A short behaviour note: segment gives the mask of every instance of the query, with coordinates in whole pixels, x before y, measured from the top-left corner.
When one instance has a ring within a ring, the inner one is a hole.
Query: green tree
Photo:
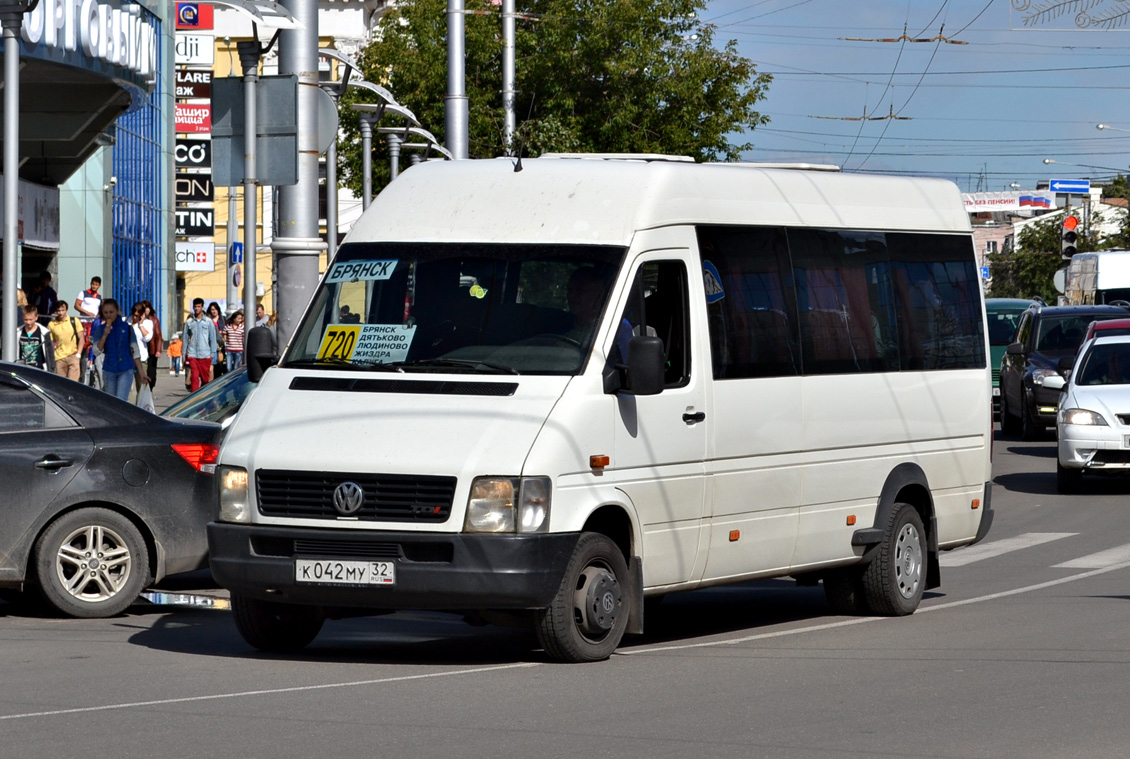
[[[522,8],[516,36],[516,145],[526,157],[548,152],[647,152],[689,155],[698,160],[734,160],[753,145],[747,141],[731,141],[769,120],[754,108],[764,96],[772,77],[757,72],[754,63],[738,54],[733,40],[720,49],[715,47],[713,27],[699,23],[696,16],[705,9],[705,0],[529,0]],[[412,109],[425,127],[444,142],[444,99],[446,92],[446,0],[403,0],[382,17],[371,43],[359,57],[365,79],[388,87],[400,103]],[[466,87],[469,100],[469,152],[472,159],[503,155],[504,113],[500,94],[502,46],[500,7],[483,0],[468,0],[466,22]],[[343,117],[344,139],[339,147],[343,181],[356,191],[360,188],[360,145],[356,117]],[[387,182],[387,146],[374,138],[374,188]],[[361,90],[353,90],[345,102],[368,100]]]
[[[1047,303],[1054,304],[1058,295],[1053,282],[1054,274],[1068,263],[1061,258],[1061,235],[1063,214],[1055,214],[1046,220],[1028,225],[1019,233],[1016,246],[1011,249],[988,255],[991,276],[990,297],[1009,297],[1026,298],[1036,296],[1043,298]],[[1081,227],[1077,245],[1078,252],[1095,251],[1099,246],[1093,236],[1082,232]]]

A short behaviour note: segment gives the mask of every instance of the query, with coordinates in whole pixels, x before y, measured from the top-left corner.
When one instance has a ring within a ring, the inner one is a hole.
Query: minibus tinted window
[[[789,273],[787,244],[784,229],[756,227],[700,227],[698,236],[707,293],[707,308],[714,378],[719,379],[753,377],[794,376],[800,372],[799,334],[794,314],[792,284]]]
[[[883,233],[804,229],[789,229],[788,242],[792,259],[802,340],[803,370],[805,374],[818,374],[893,371],[899,367],[899,356],[885,242]]]
[[[625,252],[620,246],[356,243],[343,246],[328,270],[284,358],[283,365],[338,367],[386,371],[575,374],[583,367]]]

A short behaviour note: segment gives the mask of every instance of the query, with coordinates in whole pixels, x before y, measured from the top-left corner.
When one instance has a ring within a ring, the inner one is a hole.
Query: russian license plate
[[[993,397],[999,397],[1000,395],[1000,388],[995,386],[992,390]]]
[[[360,561],[296,559],[295,568],[295,578],[298,583],[356,585],[395,585],[395,563],[388,561]]]

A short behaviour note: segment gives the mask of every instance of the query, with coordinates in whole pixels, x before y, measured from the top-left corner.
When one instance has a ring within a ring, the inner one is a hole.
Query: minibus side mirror
[[[267,368],[277,363],[278,358],[275,354],[274,339],[269,328],[264,326],[251,329],[247,334],[245,350],[248,378],[250,382],[255,383],[259,382]]]
[[[664,385],[664,345],[661,339],[654,336],[641,335],[632,337],[628,344],[627,364],[621,368],[622,380],[621,392],[631,395],[655,395],[662,392]]]
[[[1023,343],[1019,342],[1013,342],[1007,346],[1006,351],[1007,355],[1023,355],[1025,351]]]

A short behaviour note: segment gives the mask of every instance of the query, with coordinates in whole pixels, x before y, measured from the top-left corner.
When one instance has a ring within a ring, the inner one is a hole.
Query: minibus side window
[[[689,335],[687,270],[683,261],[654,261],[644,263],[638,271],[625,308],[619,319],[613,353],[614,363],[622,363],[627,352],[627,345],[632,336],[639,335],[657,336],[663,340],[666,362],[664,387],[671,388],[683,386],[689,382],[691,369],[690,340]]]
[[[795,316],[795,299],[784,228],[763,227],[719,227],[698,227],[697,231],[705,287],[714,379],[795,376],[800,373],[799,334]]]

